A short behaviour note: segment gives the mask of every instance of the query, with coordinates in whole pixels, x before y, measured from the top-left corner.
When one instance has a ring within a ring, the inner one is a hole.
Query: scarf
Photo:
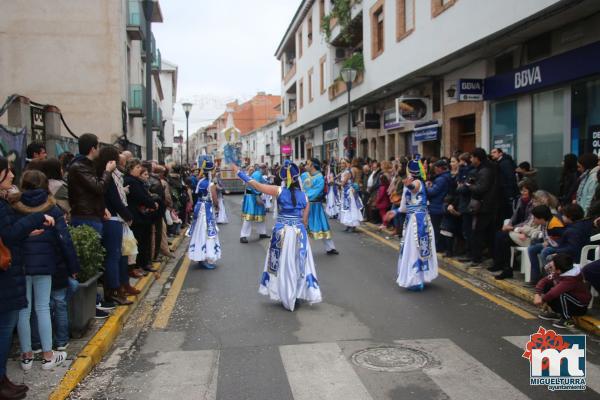
[[[128,205],[127,200],[127,192],[124,186],[123,185],[123,174],[117,169],[115,169],[112,174],[113,180],[116,186],[121,200],[124,205],[126,206]]]

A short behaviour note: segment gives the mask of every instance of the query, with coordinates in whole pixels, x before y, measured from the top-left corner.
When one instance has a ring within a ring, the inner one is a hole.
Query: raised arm
[[[233,165],[232,168],[233,171],[238,177],[240,179],[253,188],[258,191],[271,196],[278,197],[280,188],[279,186],[264,184],[260,183],[248,176],[245,172],[241,171],[237,165]]]

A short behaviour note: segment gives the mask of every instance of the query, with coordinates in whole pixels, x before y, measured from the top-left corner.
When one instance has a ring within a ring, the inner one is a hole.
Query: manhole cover
[[[352,361],[357,365],[364,368],[376,371],[387,372],[405,372],[417,370],[436,364],[435,359],[427,353],[421,350],[405,346],[384,346],[360,350],[352,355]]]

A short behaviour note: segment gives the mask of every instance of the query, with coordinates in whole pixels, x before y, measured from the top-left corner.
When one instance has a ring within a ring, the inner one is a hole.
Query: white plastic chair
[[[510,263],[511,269],[513,268],[514,260],[516,252],[521,252],[520,260],[520,272],[525,275],[525,282],[529,282],[531,278],[531,266],[528,253],[528,247],[516,247],[512,246],[511,249]]]
[[[582,268],[589,263],[600,259],[600,245],[585,245],[582,249],[580,260],[580,267]],[[592,297],[588,306],[588,309],[591,309],[593,305],[594,299],[598,297],[599,293],[595,289],[594,287],[591,287],[590,290]],[[600,234],[597,234],[590,237],[590,242],[596,242],[600,241]],[[592,251],[594,251],[594,256],[593,260],[589,261],[589,256]]]

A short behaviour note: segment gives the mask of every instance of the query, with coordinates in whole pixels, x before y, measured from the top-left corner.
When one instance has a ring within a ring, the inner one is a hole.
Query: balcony
[[[128,37],[132,40],[143,40],[145,33],[145,27],[146,23],[142,7],[140,0],[128,0],[127,5],[127,31]]]
[[[154,55],[156,51],[156,41],[153,33],[150,38],[146,38],[142,43],[141,50],[141,57],[144,62],[146,61],[146,57],[149,53],[150,57],[154,57]]]
[[[329,86],[328,90],[328,94],[330,101],[332,101],[347,91],[346,84],[341,78],[337,78],[334,83]],[[360,84],[364,81],[364,71],[358,71],[356,78],[353,82],[352,87],[354,87]]]
[[[131,84],[129,92],[129,102],[128,104],[129,116],[140,117],[144,116],[145,96],[145,87],[140,84]]]
[[[287,84],[295,74],[296,72],[296,64],[294,63],[293,65],[287,72],[284,76],[284,85],[288,85]]]
[[[160,50],[157,47],[153,53],[152,60],[152,70],[155,71],[160,71],[162,63],[161,54]]]
[[[284,122],[284,126],[286,126],[286,127],[296,122],[297,120],[297,111],[295,110],[289,112]]]
[[[157,129],[157,130],[161,128],[162,122],[162,112],[160,108],[158,106],[157,102],[153,100],[152,103],[152,124],[153,128]]]

